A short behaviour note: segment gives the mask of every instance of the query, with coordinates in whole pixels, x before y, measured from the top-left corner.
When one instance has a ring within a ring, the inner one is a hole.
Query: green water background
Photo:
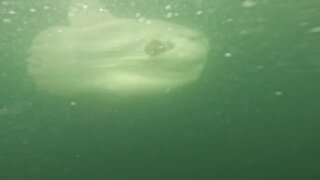
[[[26,64],[27,50],[34,37],[42,30],[54,25],[66,22],[67,3],[59,0],[6,1],[1,1],[0,44],[0,179],[6,180],[27,179],[71,180],[94,179],[167,180],[222,179],[230,180],[267,179],[294,179],[315,180],[320,178],[320,122],[319,80],[320,70],[320,20],[319,1],[268,0],[254,1],[253,7],[244,7],[243,1],[225,0],[182,1],[149,1],[145,0],[125,1],[104,1],[110,11],[119,16],[132,17],[138,12],[150,18],[159,18],[197,28],[207,34],[210,39],[210,52],[205,71],[201,79],[192,85],[176,93],[160,97],[123,100],[111,103],[94,98],[72,98],[58,97],[36,90],[32,81],[26,76]],[[164,7],[169,4],[173,7],[173,12],[178,12],[180,16],[169,19],[165,17],[168,12]],[[45,10],[43,6],[49,6],[50,10]],[[203,14],[195,15],[200,9]],[[10,14],[9,10],[14,10],[15,14]],[[30,12],[33,7],[37,12]]]

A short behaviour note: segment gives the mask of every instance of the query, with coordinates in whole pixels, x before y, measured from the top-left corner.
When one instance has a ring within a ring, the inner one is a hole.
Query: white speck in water
[[[137,20],[140,22],[145,22],[147,20],[143,17],[141,17]]]
[[[166,15],[166,18],[172,18],[173,17],[173,13],[172,12],[168,12]]]
[[[5,23],[10,23],[11,21],[12,20],[8,18],[4,18],[2,21]]]
[[[147,25],[151,24],[151,20],[147,20],[146,23]]]
[[[235,20],[233,18],[229,18],[225,21],[228,22],[233,22]]]
[[[141,14],[140,13],[136,13],[135,16],[137,18],[141,17]]]
[[[0,108],[0,117],[3,116],[7,115],[8,113],[8,108],[4,107],[5,108]]]
[[[314,27],[309,30],[309,32],[314,33],[319,33],[320,31],[320,26],[316,27]]]
[[[12,10],[11,11],[10,9],[9,14],[13,14],[11,15],[16,14],[16,12]]]
[[[229,58],[233,55],[229,52],[228,52],[223,55],[227,58]]]
[[[100,13],[101,12],[102,12],[106,11],[102,8],[99,8]]]
[[[63,31],[60,29],[58,29],[57,32],[60,33]]]
[[[179,16],[179,13],[174,13],[175,18],[176,17]]]
[[[242,35],[244,35],[248,34],[248,31],[247,30],[243,30],[239,33]]]
[[[2,5],[6,5],[4,6],[9,5],[9,3],[5,1],[4,2],[3,0]]]
[[[74,106],[78,103],[75,101],[71,101],[70,104],[72,106]]]
[[[28,10],[32,13],[35,13],[36,11],[36,9],[32,8]]]
[[[198,12],[197,10],[195,14],[197,15],[201,15],[203,12],[200,10],[198,10]]]
[[[274,95],[279,96],[283,95],[283,92],[279,91],[275,91],[274,94]]]
[[[244,0],[241,4],[242,7],[246,8],[250,8],[255,6],[256,4],[257,3],[251,0]]]
[[[262,65],[260,65],[256,67],[258,68],[256,69],[262,69],[266,68]]]
[[[44,6],[43,9],[45,10],[49,10],[51,8],[48,6]]]
[[[299,26],[304,27],[308,25],[308,22],[302,22],[297,25]]]
[[[166,5],[165,8],[165,10],[170,10],[172,8],[171,5]]]

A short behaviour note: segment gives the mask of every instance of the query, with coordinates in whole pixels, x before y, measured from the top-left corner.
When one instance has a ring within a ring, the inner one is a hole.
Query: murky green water
[[[109,10],[117,16],[135,18],[138,12],[148,18],[157,18],[199,29],[210,38],[210,50],[208,60],[202,77],[193,84],[178,91],[163,96],[131,98],[105,98],[89,96],[64,97],[37,90],[33,81],[27,74],[27,50],[39,32],[51,26],[66,23],[67,3],[61,0],[47,1],[32,0],[28,1],[17,0],[9,1],[0,2],[0,164],[0,178],[5,180],[32,179],[68,180],[75,179],[109,179],[113,180],[124,179],[136,180],[147,179],[184,179],[231,179],[269,179],[319,179],[320,119],[319,77],[320,73],[320,14],[318,1],[260,0],[262,1],[206,0],[189,1],[181,0],[137,0],[129,1],[103,0]]]

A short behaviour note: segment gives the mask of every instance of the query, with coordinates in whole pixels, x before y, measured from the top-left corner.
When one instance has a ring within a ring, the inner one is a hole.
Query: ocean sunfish
[[[68,16],[69,24],[65,26],[50,27],[39,34],[34,40],[29,50],[29,55],[27,62],[28,74],[34,81],[38,88],[54,94],[67,95],[73,94],[94,93],[119,94],[119,95],[167,92],[187,84],[199,78],[204,67],[207,56],[208,46],[208,40],[201,32],[179,25],[159,20],[139,21],[137,19],[119,18],[112,16],[97,0],[73,0],[69,9]]]

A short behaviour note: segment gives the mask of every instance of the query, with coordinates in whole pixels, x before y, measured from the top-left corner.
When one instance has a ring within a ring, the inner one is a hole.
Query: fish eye
[[[168,42],[168,41],[163,42],[159,40],[151,40],[151,41],[147,43],[144,49],[144,52],[149,55],[151,56],[155,56],[163,53],[174,48],[174,44],[172,42]]]

